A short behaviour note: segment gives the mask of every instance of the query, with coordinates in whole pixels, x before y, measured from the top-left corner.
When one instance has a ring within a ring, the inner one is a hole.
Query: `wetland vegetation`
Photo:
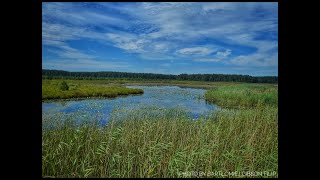
[[[205,94],[206,100],[216,103],[224,107],[250,107],[252,108],[261,106],[262,107],[268,106],[277,107],[278,103],[278,87],[270,84],[266,85],[246,84],[242,84],[238,85],[233,85],[216,87],[216,88],[210,90]]]
[[[42,80],[42,100],[55,99],[63,99],[76,98],[99,97],[116,97],[122,95],[138,94],[142,94],[144,92],[141,89],[127,88],[123,86],[111,84],[104,84],[87,81],[67,80]]]
[[[200,116],[195,119],[183,109],[169,106],[165,108],[156,106],[140,107],[130,111],[124,110],[126,116],[119,116],[111,111],[109,121],[102,126],[96,121],[92,121],[96,116],[89,116],[90,121],[79,124],[72,118],[67,118],[63,122],[56,119],[60,118],[43,118],[43,122],[53,126],[43,126],[42,139],[42,177],[192,177],[191,173],[183,176],[183,172],[211,172],[222,171],[226,172],[243,171],[269,171],[278,172],[278,95],[277,84],[251,84],[247,83],[184,81],[184,85],[207,85],[207,90],[199,97],[224,108],[213,110],[208,118]],[[126,89],[133,89],[123,86],[129,84],[138,85],[138,81],[118,80],[65,80],[70,89],[82,87],[92,90],[102,88],[107,89],[116,87]],[[43,84],[43,90],[62,81],[44,79]],[[149,84],[158,83],[172,85],[178,81],[155,82]],[[168,92],[167,96],[170,100],[172,92]],[[225,176],[215,175],[210,177],[227,177]],[[69,91],[61,91],[62,94]],[[267,177],[263,175],[259,177]]]

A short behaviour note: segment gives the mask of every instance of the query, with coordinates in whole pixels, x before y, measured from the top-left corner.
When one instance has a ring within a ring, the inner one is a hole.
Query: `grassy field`
[[[162,109],[160,114],[156,114],[150,109],[140,109],[121,119],[113,118],[108,125],[102,128],[92,124],[84,124],[76,127],[73,121],[69,121],[62,124],[57,124],[55,129],[44,129],[42,136],[42,177],[193,177],[192,172],[212,173],[217,172],[277,172],[271,176],[260,174],[254,177],[277,177],[278,167],[278,120],[277,87],[271,85],[231,84],[221,85],[206,92],[206,100],[213,101],[219,105],[238,108],[223,109],[216,113],[208,120],[200,119],[195,121],[190,118],[182,111],[178,109]],[[210,177],[235,177],[230,174],[206,174]],[[251,177],[248,173],[246,177]]]
[[[169,85],[173,85],[183,87],[196,87],[209,89],[213,87],[221,86],[238,85],[243,84],[247,84],[249,83],[237,82],[208,82],[200,81],[178,80],[167,80],[163,79],[153,80],[142,79],[116,78],[104,78],[106,79],[82,80],[75,80],[65,79],[66,82],[74,84],[79,84],[77,83],[97,86],[95,85],[111,86],[115,86],[136,85],[141,85],[145,86],[148,85],[152,86],[157,85],[162,86]],[[54,79],[52,80],[44,79],[42,80],[44,83],[51,82],[62,82],[62,79]],[[277,86],[277,84],[257,83],[254,84],[257,85]]]
[[[227,107],[240,107],[238,108],[244,107],[249,108],[247,107],[254,108],[260,106],[264,107],[265,106],[269,106],[278,107],[278,86],[268,85],[243,84],[240,85],[220,86],[208,91],[205,95],[205,98],[209,101],[216,103],[220,106]]]
[[[63,80],[42,80],[42,100],[55,99],[63,99],[76,98],[99,97],[115,97],[120,95],[141,94],[143,93],[143,90],[139,89],[127,88],[116,83],[111,83],[105,84],[101,82],[97,81],[71,80],[65,80],[70,89],[64,91],[59,88]]]

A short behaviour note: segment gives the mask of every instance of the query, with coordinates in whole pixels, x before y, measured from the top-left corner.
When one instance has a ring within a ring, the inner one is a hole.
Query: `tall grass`
[[[138,89],[128,88],[121,86],[112,84],[110,85],[106,85],[93,83],[89,83],[86,81],[69,80],[67,81],[69,88],[70,89],[64,91],[60,89],[60,84],[64,81],[60,80],[42,80],[42,99],[64,99],[73,98],[96,97],[115,97],[121,95],[138,94],[142,94],[144,90]]]
[[[263,109],[231,110],[221,111],[213,116],[208,120],[202,120],[192,121],[182,112],[178,110],[165,110],[163,114],[153,115],[150,110],[142,110],[134,112],[121,121],[112,120],[104,129],[92,124],[87,124],[77,127],[71,123],[66,123],[57,128],[43,131],[42,142],[42,151],[43,155],[42,168],[43,176],[60,177],[180,177],[182,172],[200,171],[204,172],[225,171],[231,172],[238,171],[278,171],[278,155],[277,108],[267,107]]]
[[[215,103],[221,106],[226,107],[249,107],[254,108],[259,106],[263,107],[268,106],[278,107],[278,91],[277,86],[267,85],[242,84],[242,85],[219,86],[206,92],[205,97],[207,100]]]
[[[249,83],[237,82],[218,82],[200,81],[178,80],[155,79],[142,79],[136,78],[132,79],[128,78],[112,78],[94,79],[90,80],[86,79],[80,80],[70,79],[67,77],[60,77],[57,79],[48,80],[44,75],[42,81],[46,83],[47,82],[60,82],[63,80],[67,82],[69,85],[69,83],[76,84],[99,85],[116,85],[116,86],[125,84],[130,85],[175,85],[189,87],[196,87],[207,88],[221,86],[240,84],[247,84]],[[253,83],[256,85],[265,85],[274,86],[277,84],[257,83]]]

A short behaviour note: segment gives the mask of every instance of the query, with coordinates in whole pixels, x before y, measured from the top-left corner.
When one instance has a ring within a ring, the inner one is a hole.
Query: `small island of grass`
[[[123,95],[143,94],[143,89],[128,88],[120,85],[108,84],[104,84],[90,83],[85,81],[61,80],[42,80],[42,100],[61,99],[79,98],[98,97],[104,97],[111,98]]]

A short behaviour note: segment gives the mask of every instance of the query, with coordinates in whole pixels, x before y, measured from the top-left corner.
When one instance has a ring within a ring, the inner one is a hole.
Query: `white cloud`
[[[232,51],[229,49],[227,49],[227,50],[223,52],[224,51],[220,51],[216,53],[216,56],[220,58],[224,58],[228,57],[231,53]]]
[[[56,48],[54,49],[48,49],[49,52],[53,53],[62,58],[71,59],[92,59],[96,58],[96,56],[85,53],[80,51],[80,50],[70,47],[67,43],[59,41],[45,40],[44,42],[43,40],[43,45],[54,47]]]
[[[235,65],[244,66],[277,66],[278,64],[278,53],[270,55],[266,54],[254,53],[256,54],[248,55],[244,55],[238,56],[230,60],[230,63]]]
[[[140,53],[145,52],[145,47],[150,41],[145,39],[139,38],[139,37],[129,33],[113,34],[115,33],[107,33],[106,36],[108,39],[109,40],[113,42],[116,47],[133,52]]]
[[[121,69],[126,70],[131,66],[129,64],[122,62],[109,62],[101,60],[101,61],[94,60],[90,59],[76,59],[72,60],[68,59],[61,59],[57,60],[45,60],[42,65],[44,69],[50,69],[54,68],[66,70],[75,70],[90,69],[103,70],[108,69],[113,70],[117,70]]]
[[[198,55],[203,56],[208,55],[214,52],[215,52],[215,50],[205,47],[195,47],[191,48],[184,48],[177,51],[179,53],[185,55]]]
[[[96,56],[85,54],[87,53],[83,53],[77,50],[73,50],[75,51],[65,51],[59,52],[59,54],[58,55],[63,58],[78,59],[92,59],[96,57]]]
[[[154,44],[153,49],[155,50],[153,51],[160,52],[167,52],[169,49],[169,45],[164,43],[157,43],[159,44]]]
[[[43,18],[42,29],[43,45],[52,47],[62,49],[60,56],[67,58],[76,57],[80,59],[92,59],[96,57],[74,49],[66,49],[70,40],[89,39],[119,48],[130,53],[138,53],[141,58],[149,60],[165,60],[188,56],[197,57],[193,61],[212,62],[227,61],[230,57],[231,52],[235,55],[233,49],[228,47],[222,47],[209,41],[203,44],[195,44],[195,42],[204,39],[213,39],[227,44],[231,44],[239,47],[243,46],[255,48],[258,50],[251,54],[240,54],[236,57],[230,59],[229,63],[237,65],[273,66],[278,63],[273,60],[276,52],[269,52],[271,49],[279,47],[276,40],[260,39],[255,38],[257,34],[263,32],[277,32],[278,25],[277,20],[278,16],[277,3],[205,3],[184,3],[180,2],[162,3],[123,3],[119,6],[112,3],[102,3],[96,4],[96,8],[91,9],[87,7],[85,3],[48,3],[43,3]],[[109,11],[104,11],[103,8],[108,8],[120,13],[109,13]],[[257,13],[264,13],[261,17],[256,18]],[[224,51],[220,51],[220,49],[228,49]],[[127,31],[131,28],[134,31]],[[98,31],[93,27],[98,27]]]
[[[98,25],[112,25],[117,26],[125,24],[130,24],[130,21],[116,17],[115,17],[111,14],[107,14],[103,12],[96,12],[98,11],[93,12],[91,8],[86,8],[83,3],[72,3],[68,2],[60,3],[53,3],[49,2],[51,3],[43,3],[43,8],[42,15],[44,19],[50,19],[55,18],[63,21],[70,24],[79,26]]]
[[[234,10],[236,8],[234,4],[226,2],[221,2],[217,3],[205,3],[202,8],[203,8],[204,11],[217,11],[221,10],[219,11]]]
[[[215,57],[209,58],[199,58],[193,59],[193,61],[202,62],[219,62],[227,58],[232,52],[230,49],[228,49],[224,51],[219,51],[213,56]]]
[[[205,62],[218,62],[222,60],[220,59],[206,58],[203,58],[199,59],[195,59],[192,61]]]
[[[101,41],[106,41],[106,36],[104,33],[98,32],[93,31],[88,28],[84,27],[76,27],[64,25],[63,24],[51,23],[43,22],[42,25],[42,41],[44,45],[52,45],[56,44],[57,46],[58,41],[66,43],[67,41],[74,40],[87,39],[91,39]]]

